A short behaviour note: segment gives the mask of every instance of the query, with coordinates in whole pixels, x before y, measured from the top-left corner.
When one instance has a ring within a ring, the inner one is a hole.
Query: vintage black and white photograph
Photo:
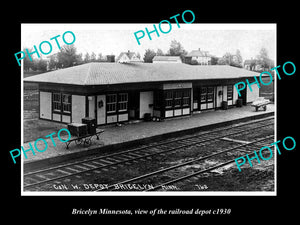
[[[22,160],[21,169],[22,195],[205,195],[276,195],[276,158],[278,153],[274,144],[276,140],[276,83],[278,79],[276,72],[276,24],[218,24],[180,23],[180,27],[174,22],[162,24],[109,24],[21,24],[21,51],[18,57],[22,64],[22,150],[19,156]],[[285,71],[290,72],[293,67],[287,63]]]

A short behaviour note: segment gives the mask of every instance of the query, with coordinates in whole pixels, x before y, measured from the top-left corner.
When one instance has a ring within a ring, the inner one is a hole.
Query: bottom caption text
[[[148,209],[133,209],[135,210],[127,209],[110,209],[106,208],[94,209],[77,209],[73,208],[72,211],[72,215],[84,215],[88,216],[97,215],[149,215],[153,216],[158,215],[198,215],[202,216],[209,215],[230,215],[231,213],[231,209],[229,208],[225,208],[203,209],[194,208],[190,209],[169,209],[155,208],[150,210]]]

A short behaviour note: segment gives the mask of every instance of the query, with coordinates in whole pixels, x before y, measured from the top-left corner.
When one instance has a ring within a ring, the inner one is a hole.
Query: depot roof
[[[81,65],[57,70],[25,78],[24,77],[24,82],[51,83],[77,85],[100,85],[117,84],[134,83],[153,82],[176,81],[202,80],[219,79],[247,78],[248,77],[259,76],[259,73],[240,68],[224,65],[213,65],[207,66],[191,65],[180,63],[175,64],[173,63],[163,63],[159,64],[149,63],[128,63],[124,64],[114,63],[89,63]]]

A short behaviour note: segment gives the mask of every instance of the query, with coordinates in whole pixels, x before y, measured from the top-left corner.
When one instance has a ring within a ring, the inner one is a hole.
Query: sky
[[[218,57],[222,57],[227,52],[234,54],[238,48],[241,53],[243,60],[254,58],[258,55],[261,48],[266,48],[271,59],[275,60],[276,56],[276,24],[203,24],[197,23],[187,24],[181,23],[179,29],[176,23],[172,24],[171,30],[168,34],[164,34],[159,31],[160,36],[158,37],[155,32],[151,34],[152,40],[149,39],[146,33],[145,28],[152,32],[153,28],[153,24],[61,24],[22,24],[21,29],[21,46],[31,48],[35,45],[38,49],[39,44],[44,41],[49,41],[52,45],[52,51],[49,55],[59,52],[55,40],[50,40],[50,38],[60,35],[57,39],[62,46],[64,44],[62,37],[63,33],[67,31],[72,31],[75,35],[76,39],[74,44],[77,49],[77,53],[82,53],[84,57],[86,52],[90,53],[95,52],[97,56],[99,52],[103,55],[113,54],[117,56],[122,52],[126,51],[139,52],[143,58],[146,49],[151,49],[155,51],[160,48],[165,54],[168,50],[172,40],[179,41],[187,52],[201,48],[200,49]],[[145,33],[144,38],[140,39],[140,46],[133,34],[142,29]],[[67,33],[65,37],[67,41],[72,41],[72,36]],[[160,28],[165,31],[169,29],[169,25],[165,24]],[[43,44],[43,50],[47,52],[47,44]],[[155,24],[158,30],[158,24]]]

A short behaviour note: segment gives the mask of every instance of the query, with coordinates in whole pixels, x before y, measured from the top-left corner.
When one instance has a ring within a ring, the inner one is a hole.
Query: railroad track
[[[274,139],[274,135],[269,135],[269,136],[262,138],[257,139],[252,142],[243,144],[233,147],[202,157],[194,159],[172,166],[165,168],[136,177],[119,182],[108,186],[107,190],[114,190],[116,186],[120,186],[126,184],[128,184],[139,181],[143,181],[143,183],[149,183],[153,184],[153,177],[156,176],[154,180],[159,180],[158,175],[164,175],[166,172],[180,168],[197,162],[198,163],[205,160],[218,156],[221,154],[225,154],[229,152],[238,151],[247,152],[249,156],[253,155],[253,149],[257,150],[257,146],[265,146],[270,144],[270,140],[272,143]],[[161,182],[150,188],[144,191],[154,191],[160,189],[164,186],[172,185],[172,184],[184,181],[198,176],[205,173],[221,168],[230,164],[235,163],[236,156],[234,158],[226,161],[222,163],[218,163],[212,166],[189,173],[185,175],[174,178],[167,181]],[[149,180],[151,177],[151,182],[147,182],[147,178]],[[100,191],[99,189],[95,191]]]
[[[182,138],[173,138],[166,141],[163,141],[153,144],[146,145],[136,148],[106,155],[95,157],[88,159],[53,167],[40,170],[24,173],[24,181],[23,186],[24,190],[39,190],[41,186],[53,183],[54,181],[71,178],[75,176],[79,176],[89,172],[99,173],[101,170],[109,168],[114,168],[118,165],[140,161],[138,160],[148,160],[157,155],[162,155],[186,148],[192,146],[200,147],[208,144],[212,142],[220,141],[224,138],[237,135],[244,135],[255,131],[255,130],[274,125],[274,117],[258,120],[252,122],[248,122],[243,124],[222,128],[215,129],[215,130],[192,135],[187,135]]]

